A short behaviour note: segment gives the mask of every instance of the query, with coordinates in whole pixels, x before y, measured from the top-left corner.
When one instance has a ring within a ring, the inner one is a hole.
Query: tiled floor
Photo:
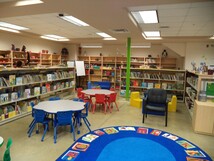
[[[160,117],[154,116],[149,115],[144,124],[142,124],[142,116],[141,109],[129,106],[129,103],[123,100],[118,101],[119,105],[120,111],[116,111],[116,107],[111,114],[109,113],[105,114],[101,111],[96,111],[95,114],[89,113],[89,119],[92,125],[91,128],[93,130],[99,128],[110,126],[119,125],[125,125],[144,126],[164,130],[182,137],[192,142],[197,145],[205,151],[214,159],[214,137],[205,135],[195,134],[192,129],[191,120],[189,114],[185,108],[184,104],[178,104],[177,113],[169,113],[168,127],[164,127],[164,117]],[[53,161],[67,149],[73,142],[72,134],[69,131],[69,127],[65,128],[60,128],[59,131],[57,142],[55,145],[53,142],[53,130],[52,125],[46,136],[44,142],[39,141],[41,140],[42,132],[38,134],[33,133],[33,134],[29,139],[27,135],[28,126],[32,119],[31,116],[28,116],[23,118],[4,125],[0,127],[0,135],[6,140],[8,137],[12,137],[13,143],[11,150],[12,161]],[[83,124],[80,129],[82,134],[76,136],[77,138],[84,134],[88,132],[87,127]],[[2,157],[5,149],[6,141],[3,145],[0,149],[0,158]]]

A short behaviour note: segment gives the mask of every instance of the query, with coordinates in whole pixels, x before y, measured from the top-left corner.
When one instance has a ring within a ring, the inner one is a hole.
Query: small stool
[[[168,102],[168,111],[171,112],[176,112],[177,104],[177,97],[174,95],[173,95],[170,102]]]
[[[142,99],[140,97],[140,93],[138,92],[131,92],[130,103],[130,105],[135,107],[142,108]]]

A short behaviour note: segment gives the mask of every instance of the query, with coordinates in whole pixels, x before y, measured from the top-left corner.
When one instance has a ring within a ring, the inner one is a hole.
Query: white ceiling
[[[132,37],[132,42],[137,43],[150,42],[154,43],[169,42],[203,41],[214,41],[209,39],[210,36],[214,35],[214,1],[200,0],[158,0],[160,1],[152,0],[146,2],[142,0],[72,0],[43,0],[45,3],[31,6],[17,7],[14,6],[15,2],[14,0],[0,0],[0,21],[16,24],[31,29],[26,31],[25,35],[36,36],[38,37],[44,34],[55,34],[69,38],[71,43],[100,43],[117,44],[126,43],[128,37]],[[128,13],[131,11],[142,10],[150,10],[153,9],[157,9],[159,20],[159,24],[140,24],[136,26],[129,17]],[[58,17],[59,12],[65,15],[71,15],[80,19],[90,25],[90,27],[79,27],[71,24],[63,20]],[[150,31],[152,30],[159,30],[163,39],[161,40],[145,40],[140,33],[143,31]],[[116,38],[116,41],[104,41],[100,36],[96,35],[96,32],[104,32]],[[114,32],[115,29],[125,29],[129,32]]]

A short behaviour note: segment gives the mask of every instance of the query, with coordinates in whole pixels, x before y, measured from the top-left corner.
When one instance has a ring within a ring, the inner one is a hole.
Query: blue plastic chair
[[[45,111],[36,109],[34,109],[34,116],[35,122],[33,123],[31,128],[30,129],[28,137],[31,137],[31,135],[37,123],[39,123],[43,124],[45,128],[44,131],[41,141],[44,141],[44,138],[48,129],[49,125],[48,124],[50,120],[50,119],[46,117],[46,115]]]
[[[62,98],[55,96],[54,97],[50,97],[49,100],[50,101],[60,100]]]
[[[79,118],[80,116],[80,122],[82,118],[85,123],[90,132],[91,132],[91,130],[89,126],[91,126],[91,125],[87,118],[88,117],[89,105],[91,103],[87,102],[85,105],[85,113],[81,111]]]
[[[69,131],[72,132],[73,132],[73,138],[75,142],[75,136],[74,127],[72,122],[72,118],[73,112],[71,111],[67,111],[65,112],[57,112],[56,117],[54,121],[54,143],[56,143],[57,137],[57,130],[58,126],[63,126],[70,125],[71,130]]]
[[[34,108],[33,107],[35,106],[34,102],[30,102],[30,104],[32,108],[32,115],[33,119],[30,124],[29,127],[29,129],[27,133],[29,133],[30,130],[32,126],[35,121],[34,116]]]

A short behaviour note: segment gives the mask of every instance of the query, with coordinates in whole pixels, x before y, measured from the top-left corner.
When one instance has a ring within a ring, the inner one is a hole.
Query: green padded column
[[[129,98],[129,94],[130,84],[130,69],[131,55],[131,40],[130,36],[127,40],[127,60],[126,75],[126,100],[130,99]]]

